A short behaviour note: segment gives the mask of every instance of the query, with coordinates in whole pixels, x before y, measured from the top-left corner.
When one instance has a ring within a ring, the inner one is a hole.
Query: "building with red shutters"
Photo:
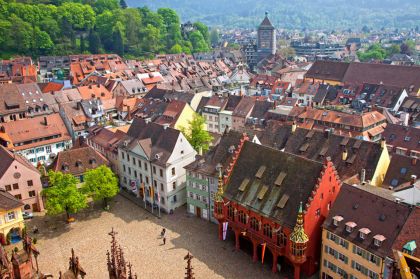
[[[229,235],[234,235],[236,249],[247,248],[252,251],[254,262],[261,260],[272,264],[272,271],[277,273],[279,264],[282,269],[293,267],[294,271],[294,278],[300,278],[301,271],[307,275],[313,275],[320,267],[321,227],[328,214],[330,209],[336,198],[342,184],[333,164],[329,158],[321,163],[250,142],[245,134],[233,155],[232,160],[226,171],[224,176],[220,175],[218,191],[215,198],[214,215],[219,223],[219,238],[223,239]]]

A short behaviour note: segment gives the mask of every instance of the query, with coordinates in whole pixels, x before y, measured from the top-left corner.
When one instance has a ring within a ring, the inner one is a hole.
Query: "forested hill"
[[[185,34],[181,34],[181,21],[175,10],[164,8],[154,11],[144,7],[140,8],[128,8],[125,0],[20,0],[20,2],[0,0],[0,59],[16,55],[29,55],[35,57],[42,55],[63,55],[85,53],[98,53],[111,52],[127,57],[137,57],[152,56],[159,53],[187,53],[208,51],[210,42],[208,27],[199,22],[195,22],[195,31]]]
[[[377,28],[386,27],[414,27],[420,24],[420,0],[227,0],[126,0],[130,6],[142,6],[146,5],[154,9],[161,7],[172,7],[181,15],[182,20],[199,20],[209,25],[250,27],[254,27],[261,21],[265,11],[269,11],[274,24],[280,27],[289,28],[334,29],[360,28],[365,26]]]

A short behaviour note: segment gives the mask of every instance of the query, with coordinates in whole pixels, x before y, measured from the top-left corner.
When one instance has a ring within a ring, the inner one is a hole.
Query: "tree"
[[[210,33],[210,41],[212,45],[213,46],[218,45],[220,39],[220,35],[218,30],[214,28],[213,28]]]
[[[34,32],[34,51],[32,52],[44,55],[51,51],[54,46],[54,44],[51,39],[47,32],[43,31],[42,31],[37,27],[35,27]]]
[[[178,44],[175,44],[169,51],[169,53],[174,54],[179,54],[183,52],[182,46]]]
[[[192,44],[194,53],[195,52],[205,52],[209,50],[208,46],[201,32],[197,31],[194,31],[189,34],[189,38]]]
[[[120,22],[116,22],[118,23],[114,26],[112,35],[113,37],[113,50],[122,57],[124,54],[125,41],[124,34],[124,27],[122,23]]]
[[[100,52],[101,44],[100,38],[96,31],[95,32],[92,28],[89,33],[88,42],[89,40],[89,52],[93,54],[97,54]]]
[[[209,31],[208,27],[204,24],[200,22],[196,22],[195,21],[194,26],[202,35],[204,39],[208,46],[210,43],[210,38]]]
[[[110,11],[118,9],[120,6],[119,2],[116,0],[96,0],[94,6],[97,13],[97,14],[101,14],[102,13],[106,10],[108,10]]]
[[[55,172],[50,170],[48,174],[50,186],[42,191],[42,195],[46,198],[46,204],[47,214],[52,215],[57,215],[65,212],[67,217],[68,222],[70,219],[70,214],[76,213],[87,206],[87,201],[86,196],[81,193],[77,188],[77,184],[78,180],[74,176],[70,174],[64,174],[61,172]]]
[[[120,6],[123,10],[124,9],[128,8],[128,6],[125,0],[120,0]]]
[[[198,114],[194,114],[193,119],[187,123],[190,125],[187,127],[181,127],[181,131],[195,150],[200,153],[201,152],[205,152],[209,149],[209,145],[213,138],[205,128],[205,119]]]
[[[104,207],[107,207],[107,200],[117,195],[119,191],[118,180],[116,176],[108,166],[102,165],[95,169],[89,171],[85,173],[84,178],[84,191],[92,197],[94,201],[102,200],[104,203]]]
[[[391,45],[386,51],[387,51],[387,56],[390,57],[395,54],[397,54],[401,52],[400,46],[395,44]]]

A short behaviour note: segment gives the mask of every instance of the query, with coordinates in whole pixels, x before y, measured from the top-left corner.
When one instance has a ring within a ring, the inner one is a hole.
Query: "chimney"
[[[366,178],[366,170],[364,169],[361,170],[361,174],[360,181],[363,186],[366,182],[365,180]]]
[[[47,126],[48,124],[47,118],[48,117],[44,116],[44,125]]]
[[[4,126],[0,126],[0,132],[5,133],[5,127]]]
[[[345,161],[347,160],[348,154],[347,149],[344,149],[342,153],[342,160]]]
[[[147,123],[148,125],[151,121],[151,118],[145,118],[146,125]]]
[[[385,138],[382,137],[380,141],[381,147],[382,149],[386,148],[386,142]]]
[[[296,121],[293,121],[292,128],[292,134],[295,133],[295,132],[297,128],[297,126]]]
[[[164,131],[165,130],[170,126],[168,125],[170,124],[167,123],[163,124]]]

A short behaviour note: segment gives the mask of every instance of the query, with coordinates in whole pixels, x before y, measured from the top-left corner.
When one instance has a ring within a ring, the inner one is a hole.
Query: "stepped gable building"
[[[412,210],[409,206],[396,202],[394,198],[383,193],[379,193],[378,190],[386,191],[375,186],[371,192],[369,185],[361,186],[351,186],[344,183],[335,202],[330,211],[327,220],[323,223],[322,244],[322,257],[320,278],[397,278],[393,273],[394,262],[393,247]],[[403,248],[398,245],[398,250]]]
[[[311,130],[300,128],[295,125],[279,125],[274,121],[269,121],[267,126],[262,130],[249,130],[245,132],[251,137],[253,142],[260,143],[267,146],[303,157],[313,161],[323,162],[328,156],[333,163],[343,181],[350,181],[350,183],[358,183],[362,180],[376,186],[381,186],[387,171],[390,164],[390,159],[389,154],[384,142],[380,143],[375,143],[347,137],[336,135],[328,131],[323,131]]]
[[[412,66],[399,66],[395,65],[379,64],[352,62],[353,63],[326,61],[316,61],[308,71],[305,76],[305,79],[312,81],[318,81],[332,85],[352,85],[357,86],[365,83],[376,84],[386,83],[388,85],[407,89],[409,95],[420,91],[420,67]]]
[[[319,267],[321,227],[341,187],[341,181],[331,161],[328,157],[321,163],[253,143],[243,138],[232,156],[232,160],[227,169],[223,179],[220,173],[218,191],[216,195],[214,214],[219,223],[219,238],[224,239],[224,223],[228,224],[226,234],[235,236],[236,249],[252,246],[253,262],[259,260],[259,256],[265,255],[265,261],[272,264],[273,273],[277,271],[277,263],[284,265],[293,265],[295,273],[294,278],[300,278],[301,269],[307,276],[315,273]]]
[[[264,19],[258,28],[257,43],[257,58],[258,62],[271,55],[275,55],[276,53],[276,32],[275,28],[270,21],[268,17],[268,12],[265,13],[265,17]]]

